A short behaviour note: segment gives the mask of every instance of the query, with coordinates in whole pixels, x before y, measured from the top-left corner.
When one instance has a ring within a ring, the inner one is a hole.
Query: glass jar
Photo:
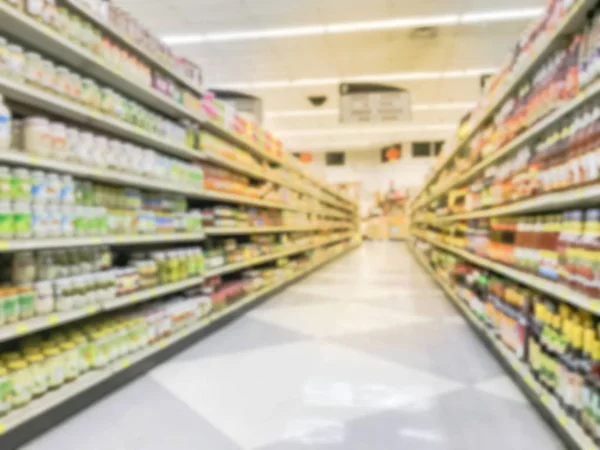
[[[72,282],[70,278],[62,278],[64,279],[57,280],[55,284],[55,302],[57,311],[69,311],[73,309],[73,286]]]
[[[12,239],[14,235],[14,228],[13,215],[11,206],[10,202],[6,201],[0,201],[0,239]]]
[[[0,151],[8,150],[10,146],[11,142],[12,122],[12,116],[11,112],[8,108],[4,102],[4,97],[0,93]]]
[[[46,173],[40,170],[36,170],[31,173],[31,199],[34,204],[45,204],[47,200],[46,198],[47,184],[48,182]]]
[[[43,353],[45,357],[46,369],[48,376],[48,384],[51,389],[55,389],[63,385],[65,380],[65,364],[63,356],[58,347],[53,346],[44,348]]]
[[[8,370],[4,367],[0,366],[0,416],[7,414],[11,410],[12,406],[12,383]]]
[[[69,237],[75,236],[74,215],[74,207],[70,205],[61,205],[60,208],[61,223],[60,226],[62,236]]]
[[[42,21],[42,16],[44,8],[44,0],[25,0],[25,9],[26,13],[30,15],[33,18],[37,20]]]
[[[3,314],[5,323],[9,324],[16,323],[19,319],[19,304],[18,300],[19,298],[16,289],[12,288],[4,288],[3,305]]]
[[[32,84],[37,86],[41,86],[43,82],[42,67],[42,60],[41,56],[37,53],[33,52],[26,52],[24,55],[24,73],[25,81]]]
[[[33,252],[29,251],[22,251],[14,254],[12,258],[12,280],[13,284],[18,285],[30,284],[35,280],[36,272],[35,258]]]
[[[63,66],[57,66],[55,72],[56,79],[55,90],[58,94],[68,97],[71,95],[71,78],[69,70]]]
[[[29,200],[31,196],[31,182],[30,173],[27,169],[21,168],[17,168],[11,170],[11,198],[17,201],[21,200],[22,201]]]
[[[36,397],[41,396],[47,392],[48,388],[48,374],[44,356],[39,349],[32,349],[32,351],[26,353],[26,359],[29,364],[32,381],[32,394]]]
[[[68,175],[64,175],[60,177],[61,185],[61,191],[59,197],[59,202],[65,205],[73,205],[75,201],[75,184],[72,176]]]
[[[34,237],[39,238],[45,238],[50,235],[49,230],[49,224],[50,220],[48,208],[47,204],[34,204],[32,208],[32,232]]]
[[[72,336],[72,341],[75,343],[78,354],[79,365],[79,373],[81,374],[87,372],[90,368],[90,362],[89,345],[88,341],[84,335],[80,333],[78,333]]]
[[[80,360],[79,355],[76,344],[70,341],[67,341],[61,344],[61,348],[63,351],[63,355],[65,371],[65,381],[73,381],[79,376],[80,372]]]
[[[17,201],[12,204],[13,210],[13,214],[14,234],[15,238],[30,238],[32,235],[32,209],[29,201]]]
[[[36,295],[35,296],[35,308],[36,314],[41,315],[49,314],[54,311],[54,300],[53,283],[50,281],[39,281],[34,286]]]
[[[13,407],[21,407],[26,405],[31,401],[32,395],[32,383],[31,374],[27,362],[21,359],[17,359],[7,363],[7,367],[10,372],[9,374],[12,384],[12,397],[11,399]]]
[[[57,83],[56,70],[55,65],[50,61],[42,58],[41,66],[42,72],[42,76],[41,85],[46,89],[55,92],[57,89]]]
[[[41,117],[32,116],[27,118],[24,122],[23,143],[24,149],[26,152],[42,156],[46,156],[50,155],[52,147],[52,136],[48,119]]]
[[[65,156],[67,160],[72,159],[76,159],[77,151],[79,147],[80,143],[80,133],[78,129],[69,127],[66,131],[67,141],[67,148]]]
[[[0,201],[7,201],[11,199],[11,173],[8,167],[4,166],[0,166]]]
[[[23,75],[25,59],[22,47],[13,44],[7,46],[7,65],[9,76],[14,79],[19,80],[23,80]]]
[[[56,173],[51,173],[47,175],[46,192],[46,201],[50,203],[58,203],[60,199],[60,195],[62,190],[62,186],[61,177]]]
[[[21,320],[25,320],[30,318],[35,315],[35,292],[31,285],[24,285],[16,288],[17,292],[19,296],[19,316]]]
[[[51,155],[59,159],[66,159],[65,153],[67,152],[67,142],[66,127],[64,123],[58,122],[53,122],[49,124],[52,142],[51,149]]]

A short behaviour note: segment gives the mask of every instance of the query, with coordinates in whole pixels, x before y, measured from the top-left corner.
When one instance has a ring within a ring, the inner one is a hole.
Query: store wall
[[[410,144],[403,145],[403,154],[401,160],[389,163],[381,163],[380,149],[372,150],[350,151],[346,152],[345,166],[325,166],[325,153],[317,152],[313,154],[313,162],[308,166],[313,174],[323,178],[329,183],[354,182],[360,182],[362,186],[361,191],[361,209],[364,213],[373,206],[374,196],[377,191],[387,191],[392,180],[397,190],[403,190],[417,191],[422,185],[429,169],[434,162],[434,158],[413,158],[410,151]]]

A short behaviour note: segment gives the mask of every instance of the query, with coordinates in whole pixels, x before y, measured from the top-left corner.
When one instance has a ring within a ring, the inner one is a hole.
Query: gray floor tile
[[[23,450],[51,450],[66,449],[89,450],[164,450],[168,449],[187,450],[242,450],[237,445],[170,393],[158,383],[147,377],[143,377],[117,391],[26,446]]]
[[[402,365],[428,371],[458,381],[466,383],[476,383],[502,374],[503,370],[497,362],[467,326],[454,324],[443,324],[436,322],[400,325],[383,330],[351,335],[330,338],[337,343],[394,361]]]
[[[187,349],[173,358],[177,360],[193,360],[226,354],[246,351],[265,347],[281,345],[313,338],[302,334],[250,316],[244,316],[231,325],[220,329],[197,344]]]
[[[467,449],[494,450],[555,450],[564,448],[544,422],[529,408],[466,389],[437,397],[402,410],[382,412],[345,422],[323,421],[321,426],[313,425],[304,434],[301,429],[287,440],[262,447],[255,450],[413,450],[463,450]]]

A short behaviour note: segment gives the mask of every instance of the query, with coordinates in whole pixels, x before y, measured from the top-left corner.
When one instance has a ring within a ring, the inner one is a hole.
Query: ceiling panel
[[[439,27],[434,38],[415,38],[413,30],[388,30],[318,36],[206,43],[177,47],[176,52],[195,61],[203,67],[209,85],[229,83],[325,78],[341,78],[358,75],[418,71],[443,71],[500,66],[529,21],[520,21],[453,27]],[[397,0],[114,0],[159,35],[251,30],[343,22],[453,14],[476,11],[544,6],[547,0],[504,0],[498,3],[487,0],[421,0],[414,2]],[[475,101],[480,93],[479,78],[473,77],[385,83],[410,90],[414,104],[422,104]],[[251,90],[247,91],[262,98],[265,111],[311,109],[307,96],[324,95],[328,97],[325,108],[338,108],[338,85],[326,85],[297,88]],[[334,135],[284,139],[292,146],[347,145],[349,141],[359,145],[384,144],[390,137],[360,135],[344,136]],[[275,132],[296,129],[333,129],[340,127],[335,117],[270,120]],[[419,111],[414,113],[413,124],[456,123],[464,111]],[[426,138],[448,134],[448,132],[404,132],[403,138]]]

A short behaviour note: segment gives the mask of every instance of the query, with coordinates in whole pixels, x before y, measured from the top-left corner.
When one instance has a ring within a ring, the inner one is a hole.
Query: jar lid
[[[18,370],[25,369],[28,365],[26,361],[21,359],[17,359],[19,360],[15,360],[8,363],[8,369],[13,370]]]
[[[50,348],[45,348],[43,352],[45,356],[56,356],[60,354],[61,353],[59,349],[56,347],[48,347]]]
[[[43,354],[39,353],[34,353],[27,355],[27,361],[31,363],[38,363],[43,361],[45,359],[44,358]]]
[[[64,350],[72,350],[76,348],[76,344],[70,341],[66,341],[66,342],[61,343],[61,348]]]

